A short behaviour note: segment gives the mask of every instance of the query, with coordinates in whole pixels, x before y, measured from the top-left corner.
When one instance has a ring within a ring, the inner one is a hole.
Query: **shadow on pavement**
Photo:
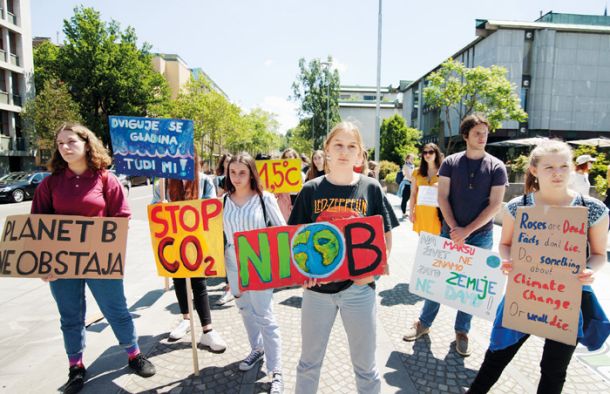
[[[405,283],[399,283],[391,289],[379,292],[379,296],[381,297],[381,306],[407,305],[413,305],[422,300],[422,298],[409,292],[409,284]]]

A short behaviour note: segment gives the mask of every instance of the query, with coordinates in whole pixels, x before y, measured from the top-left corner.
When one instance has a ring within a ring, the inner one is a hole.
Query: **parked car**
[[[114,165],[114,164],[109,168],[110,172],[111,170],[115,175],[126,177],[124,178],[130,182],[130,188],[133,186],[146,185],[150,185],[152,182],[151,178],[145,176],[137,175],[128,175],[118,174]]]
[[[115,170],[113,169],[108,170],[113,173],[119,180],[125,191],[125,195],[128,196],[130,192],[132,185],[130,180],[126,175],[122,174],[117,174]]]
[[[51,174],[48,172],[14,172],[8,174],[0,179],[0,200],[4,201],[21,202],[27,199],[32,199],[36,188],[44,178]]]

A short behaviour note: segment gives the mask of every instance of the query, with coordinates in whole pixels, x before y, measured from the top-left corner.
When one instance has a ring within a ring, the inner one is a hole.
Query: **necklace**
[[[482,164],[483,158],[479,160],[474,160],[468,159],[466,156],[466,162],[468,170],[468,187],[469,191],[474,189],[475,181],[476,174],[478,173]],[[477,165],[476,169],[472,169],[471,166],[471,161],[474,162],[478,161],[478,165]]]

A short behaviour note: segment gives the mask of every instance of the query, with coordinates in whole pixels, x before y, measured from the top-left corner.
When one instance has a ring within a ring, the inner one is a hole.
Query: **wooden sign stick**
[[[186,278],[187,290],[187,294],[188,308],[190,320],[191,335],[192,349],[193,360],[194,376],[200,376],[198,359],[197,344],[195,334],[194,319],[192,293],[191,281],[190,278]]]

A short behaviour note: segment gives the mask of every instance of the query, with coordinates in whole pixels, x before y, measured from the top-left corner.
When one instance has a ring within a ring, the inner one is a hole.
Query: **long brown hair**
[[[227,158],[231,159],[231,154],[229,153],[224,153],[220,158],[218,162],[217,166],[215,170],[215,175],[217,176],[221,176],[225,175],[226,171],[224,164]]]
[[[325,153],[321,150],[316,150],[312,153],[310,165],[306,175],[306,180],[308,181],[316,178],[322,175],[324,175],[324,170],[326,166],[326,164]],[[314,160],[315,155],[319,155],[322,157],[323,163],[323,170],[319,171],[315,165]]]
[[[531,151],[529,158],[529,164],[526,171],[525,176],[524,193],[529,193],[538,191],[540,189],[536,177],[531,172],[531,167],[537,167],[540,159],[542,157],[549,154],[565,154],[568,159],[569,165],[573,168],[572,160],[573,156],[571,148],[565,142],[558,140],[549,140],[539,145]]]
[[[429,167],[427,162],[424,158],[424,151],[430,149],[434,150],[435,154],[435,158],[434,162],[438,172],[438,170],[444,158],[444,156],[440,149],[436,144],[432,143],[428,143],[422,148],[421,155],[421,160],[420,165],[419,172],[422,176],[427,177],[428,175],[428,171]],[[437,174],[432,174],[435,175]]]
[[[260,178],[258,172],[256,168],[255,160],[248,153],[242,152],[232,157],[228,164],[226,180],[225,184],[227,192],[231,194],[235,192],[235,187],[232,182],[230,176],[230,168],[233,163],[240,163],[245,165],[248,167],[250,174],[250,188],[258,194],[262,195],[263,190],[261,185]]]
[[[194,179],[185,182],[180,179],[168,179],[167,184],[167,188],[170,200],[171,201],[182,201],[198,199],[200,198],[199,184],[200,182],[200,169],[199,160],[196,152],[194,155]]]
[[[87,167],[93,171],[97,171],[105,169],[110,165],[112,161],[107,150],[93,132],[83,125],[78,123],[63,123],[57,130],[54,135],[55,143],[55,149],[47,165],[48,170],[54,173],[60,172],[68,167],[67,163],[60,154],[56,141],[58,136],[62,131],[70,131],[77,135],[85,143]]]

